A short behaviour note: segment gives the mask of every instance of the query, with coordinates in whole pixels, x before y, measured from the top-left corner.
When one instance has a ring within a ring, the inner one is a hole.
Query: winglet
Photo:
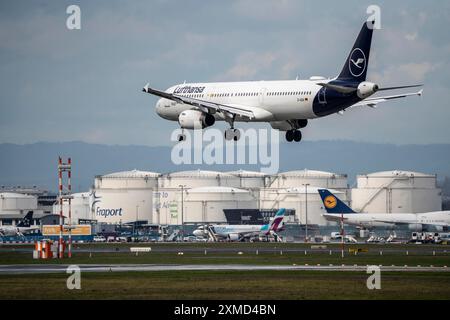
[[[423,89],[421,89],[421,90],[417,92],[417,94],[418,96],[422,96],[423,94]]]
[[[148,83],[143,87],[142,91],[148,93],[149,83]]]

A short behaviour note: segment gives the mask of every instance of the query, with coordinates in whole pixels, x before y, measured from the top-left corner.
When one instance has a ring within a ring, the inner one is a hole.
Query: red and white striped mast
[[[58,164],[58,168],[59,188],[59,202],[60,206],[59,215],[60,215],[59,220],[60,229],[59,231],[58,252],[58,256],[60,259],[63,258],[63,194],[62,173],[62,159],[63,158],[59,157]]]
[[[60,215],[59,224],[60,224],[58,248],[59,258],[63,258],[64,254],[63,245],[63,233],[64,229],[63,222],[63,203],[66,198],[68,201],[68,210],[69,224],[68,228],[69,230],[69,234],[68,245],[69,243],[68,252],[68,257],[71,257],[71,222],[71,162],[71,158],[68,158],[68,163],[63,163],[62,158],[59,156],[58,163],[59,192]],[[63,172],[67,172],[68,177],[67,196],[64,192],[63,185]]]
[[[68,200],[68,209],[69,227],[68,246],[68,257],[71,258],[72,254],[71,250],[72,242],[72,230],[71,211],[71,197],[72,199],[71,192],[71,158],[68,158],[68,191],[69,195]]]

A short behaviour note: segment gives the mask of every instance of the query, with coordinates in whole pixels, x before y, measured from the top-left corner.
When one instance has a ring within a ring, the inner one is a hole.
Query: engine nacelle
[[[364,81],[359,84],[357,90],[357,94],[359,98],[364,99],[372,95],[378,91],[379,87],[377,84],[369,82]]]
[[[180,113],[178,120],[179,124],[180,124],[181,128],[188,129],[202,129],[211,126],[215,123],[215,119],[213,115],[196,110],[187,110]]]
[[[239,234],[236,233],[232,233],[228,235],[228,240],[231,241],[238,241],[239,239]]]
[[[416,231],[422,231],[423,229],[423,225],[421,224],[415,223],[413,223],[408,225],[409,230]]]

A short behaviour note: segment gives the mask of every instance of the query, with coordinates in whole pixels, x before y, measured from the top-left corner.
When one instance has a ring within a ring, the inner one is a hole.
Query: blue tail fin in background
[[[356,213],[352,209],[343,202],[328,190],[326,189],[319,189],[318,191],[319,193],[327,213],[333,213],[337,214],[346,213]]]
[[[358,83],[366,80],[366,77],[369,59],[371,44],[372,40],[373,28],[375,21],[366,21],[363,25],[361,30],[356,40],[350,53],[343,66],[342,70],[337,79],[352,82],[356,82]]]
[[[31,222],[33,215],[33,211],[28,211],[28,212],[25,216],[17,225],[17,227],[29,227],[31,226]]]

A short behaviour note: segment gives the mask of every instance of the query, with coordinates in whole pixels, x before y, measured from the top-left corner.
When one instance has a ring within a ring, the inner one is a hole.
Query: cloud
[[[407,34],[406,33],[405,38],[410,41],[415,41],[417,38],[418,34],[419,33],[415,32],[411,34]]]
[[[254,52],[244,52],[238,56],[236,61],[232,67],[227,70],[222,74],[216,76],[217,79],[226,80],[232,80],[236,81],[241,80],[249,80],[254,78],[258,74],[265,70],[270,69],[272,65],[276,58],[275,54],[271,52],[260,53]]]
[[[247,18],[251,18],[257,20],[279,20],[291,18],[296,16],[301,9],[302,1],[288,0],[280,0],[276,1],[272,0],[238,0],[233,3],[233,8],[236,13]]]
[[[425,80],[428,74],[432,72],[438,68],[438,65],[430,62],[424,62],[420,63],[409,63],[391,66],[378,73],[372,73],[371,80],[372,80],[384,86],[388,84],[424,83]]]
[[[153,111],[156,98],[141,93],[139,88],[147,82],[157,88],[166,88],[184,80],[201,82],[218,81],[296,79],[306,79],[313,75],[332,76],[338,74],[353,43],[365,14],[366,4],[355,0],[348,3],[286,0],[238,0],[230,2],[194,2],[180,3],[160,0],[128,2],[111,0],[107,3],[78,0],[82,11],[82,31],[70,31],[65,28],[66,3],[46,0],[31,2],[19,1],[0,1],[0,91],[1,101],[0,140],[8,142],[32,142],[37,140],[60,139],[68,140],[79,139],[94,142],[156,145],[171,143],[167,138],[178,123],[163,121]],[[450,100],[448,85],[450,81],[450,47],[446,27],[450,22],[449,3],[413,1],[380,2],[382,13],[382,28],[374,34],[369,77],[384,86],[420,82],[426,82],[426,94],[423,98],[392,102],[376,111],[355,110],[344,117],[331,117],[311,122],[306,131],[317,129],[309,138],[337,136],[344,139],[356,138],[354,127],[359,125],[357,139],[375,141],[394,139],[397,144],[417,141],[450,142],[450,127],[446,126],[436,133],[435,124],[450,116],[450,110],[443,102]],[[396,105],[408,104],[409,126],[422,128],[419,133],[389,135],[383,128],[396,127],[401,114],[393,114]],[[431,111],[441,108],[431,121],[423,122],[423,116],[412,119],[411,114],[419,115],[425,102]],[[374,125],[374,121],[383,123],[382,127]],[[72,126],[67,131],[67,118]],[[371,131],[363,129],[372,125]]]

